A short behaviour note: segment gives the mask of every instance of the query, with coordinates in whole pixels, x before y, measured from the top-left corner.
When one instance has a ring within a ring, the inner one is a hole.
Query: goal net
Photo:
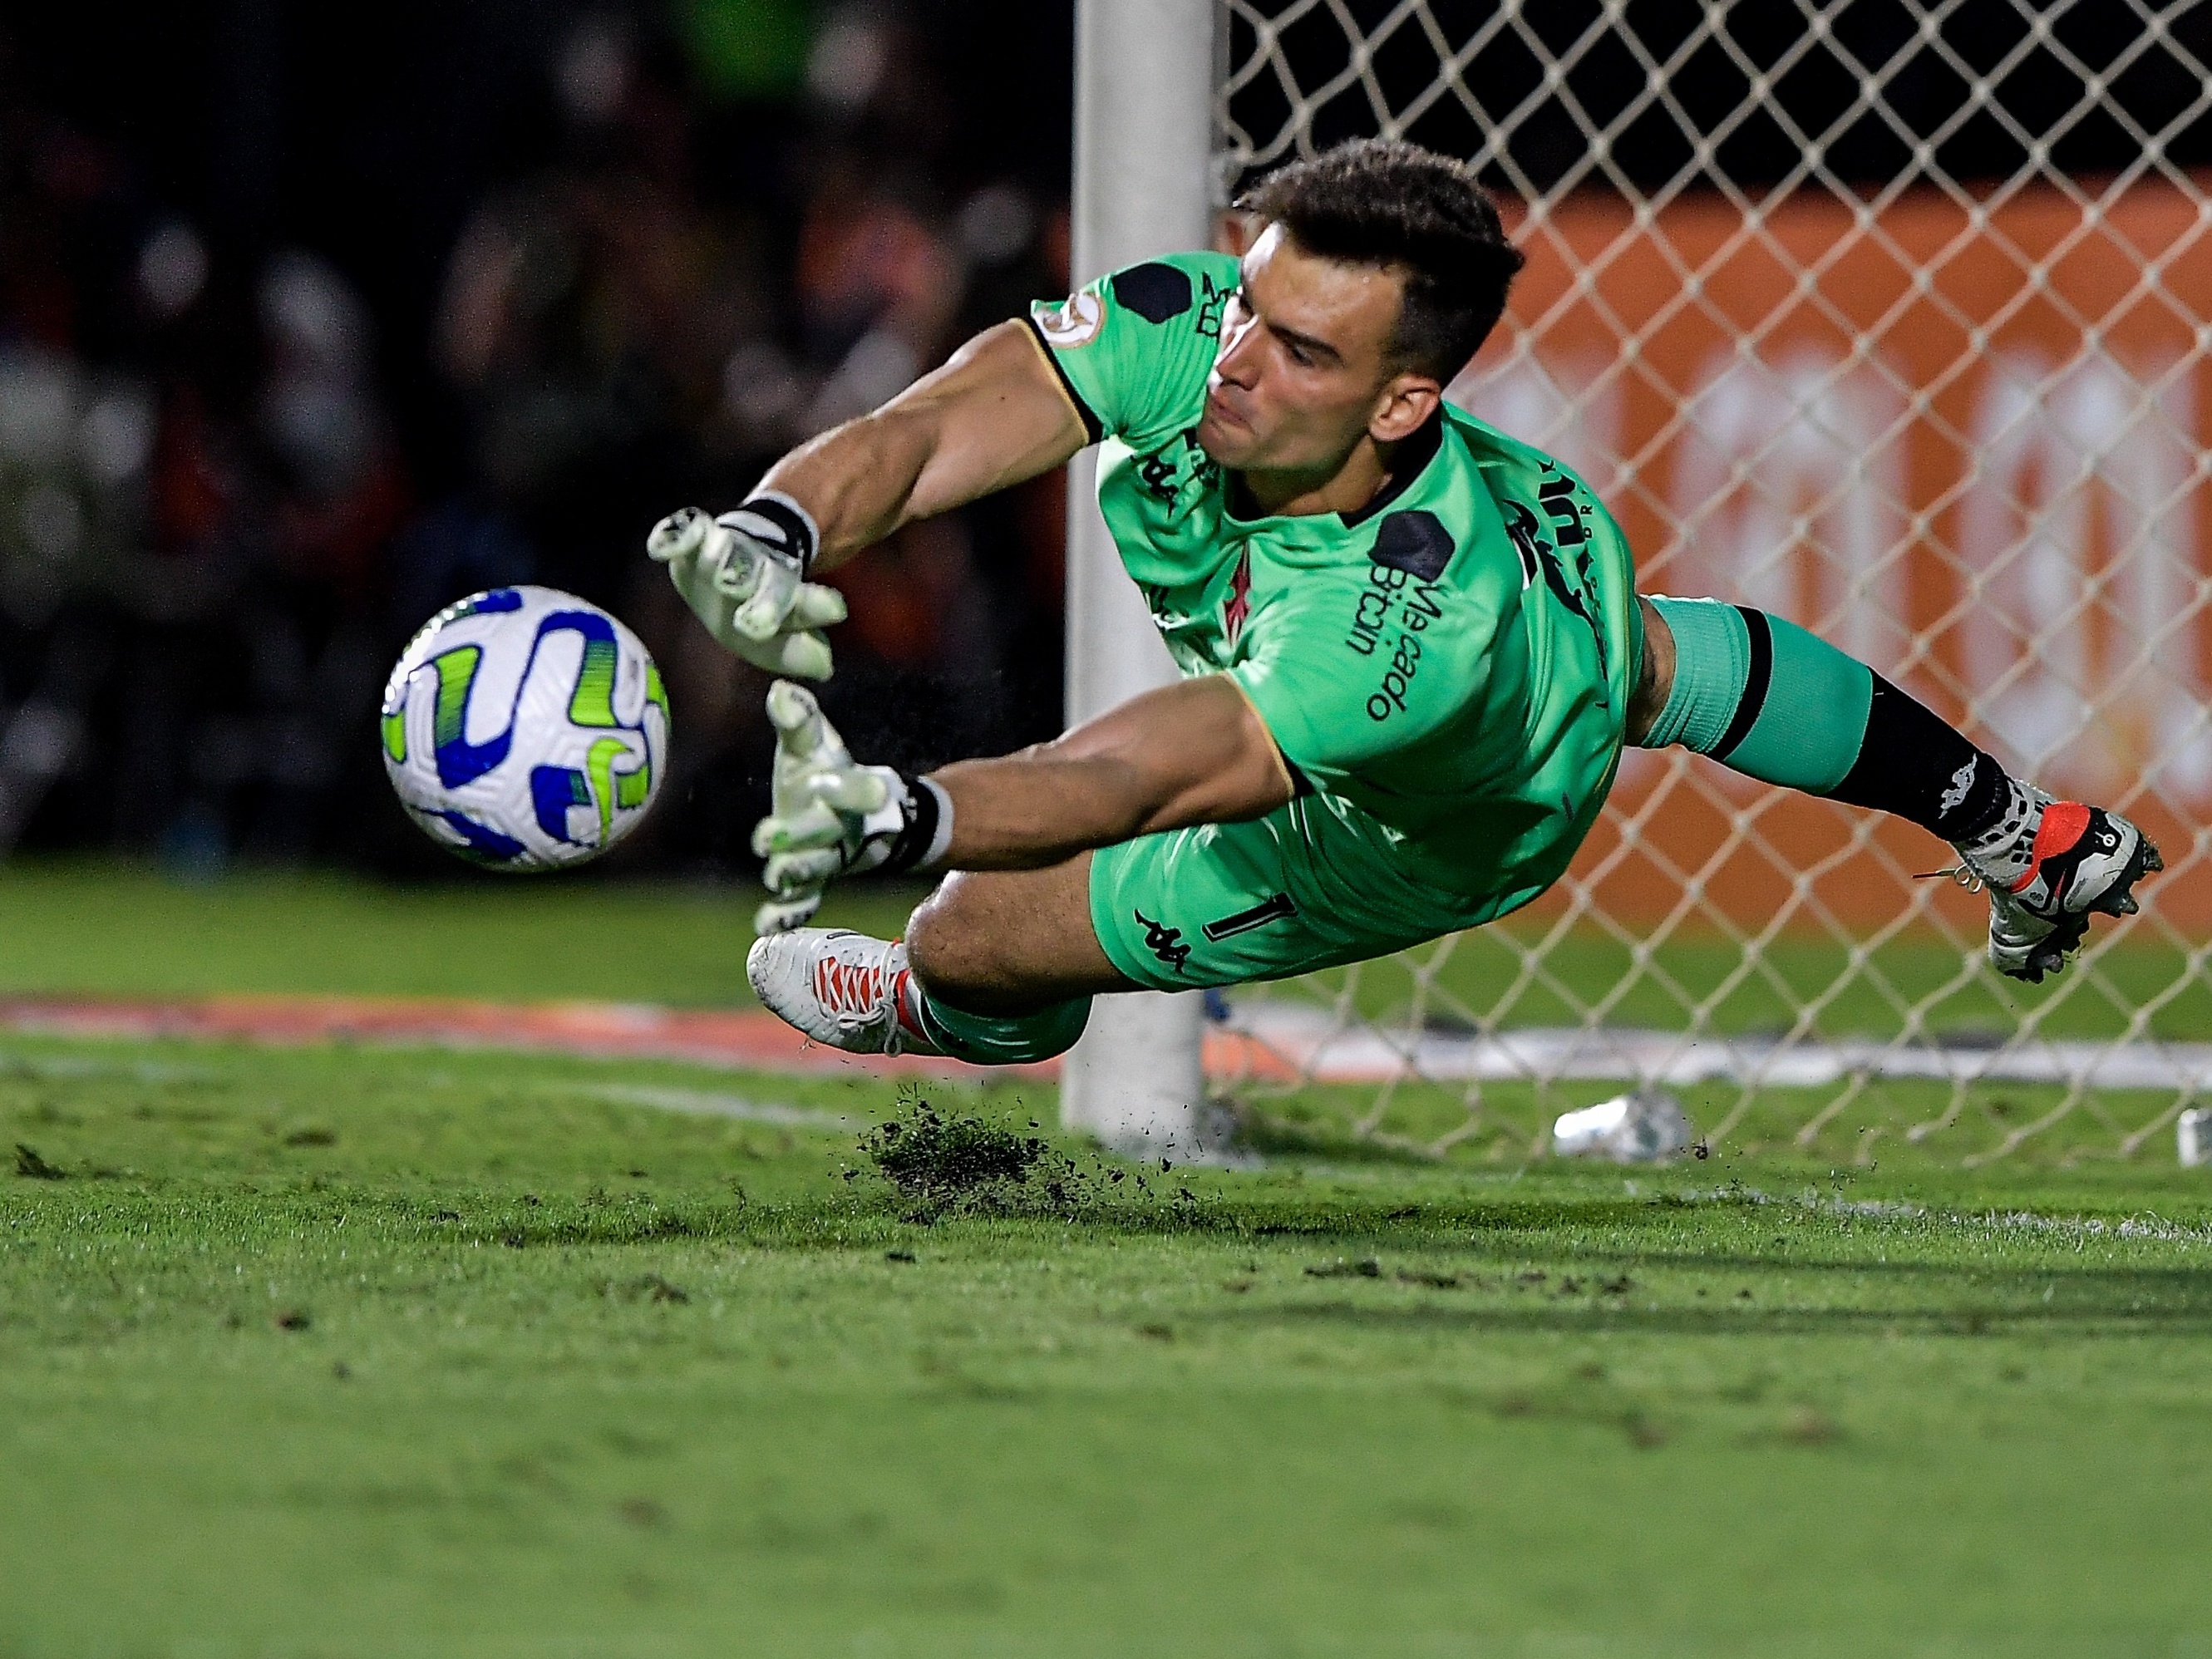
[[[1272,167],[1360,133],[1403,137],[1479,162],[1528,259],[1506,324],[1450,390],[1453,400],[1575,465],[1626,526],[1646,591],[1717,596],[1786,614],[1868,660],[2027,776],[2125,810],[2166,853],[2141,917],[2095,926],[2085,954],[2040,988],[2012,985],[1982,965],[1984,901],[1936,878],[1948,851],[1908,824],[1765,788],[1681,751],[1629,754],[1602,823],[1553,894],[1504,922],[1385,961],[1217,1001],[1209,1066],[1270,1131],[1526,1156],[1558,1112],[1638,1085],[1674,1089],[1708,1145],[1862,1164],[1920,1143],[1943,1158],[2123,1156],[2165,1143],[2212,1079],[2204,823],[2212,796],[2203,425],[2212,415],[2212,207],[2197,164],[2212,158],[2212,29],[2197,7],[2123,0],[1805,0],[1629,7],[1624,0],[1224,0],[1217,25],[1217,200]]]

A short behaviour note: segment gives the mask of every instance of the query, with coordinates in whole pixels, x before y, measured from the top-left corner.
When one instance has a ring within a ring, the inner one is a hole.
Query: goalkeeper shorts
[[[1144,988],[1176,991],[1285,977],[1389,954],[1501,915],[1542,891],[1550,878],[1486,898],[1449,894],[1424,880],[1391,834],[1349,803],[1307,795],[1254,821],[1204,825],[1143,836],[1094,853],[1088,891],[1094,931],[1107,956],[1123,975]],[[1581,836],[1577,830],[1560,848],[1556,864],[1562,869]]]

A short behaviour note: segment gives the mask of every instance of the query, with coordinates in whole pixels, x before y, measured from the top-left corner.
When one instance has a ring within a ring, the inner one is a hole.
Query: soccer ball
[[[383,696],[381,732],[386,771],[404,808],[428,836],[461,857],[501,872],[538,872],[575,866],[600,855],[643,820],[666,770],[670,723],[667,698],[658,670],[637,638],[618,620],[591,604],[555,589],[523,585],[477,593],[441,611],[414,637],[392,672]]]

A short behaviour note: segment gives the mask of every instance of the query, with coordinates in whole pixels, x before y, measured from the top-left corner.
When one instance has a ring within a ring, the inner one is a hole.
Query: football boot
[[[2164,866],[2159,850],[2138,828],[2116,811],[2032,792],[2039,807],[2025,869],[2006,881],[1989,861],[1960,852],[1970,884],[1983,888],[1991,905],[1988,957],[1998,972],[2032,983],[2063,969],[2067,957],[2081,947],[2092,915],[2131,915],[2140,908],[2131,891],[2139,878]]]
[[[747,979],[764,1006],[791,1026],[815,1041],[851,1054],[936,1055],[940,1052],[919,1029],[914,1017],[915,994],[902,941],[884,941],[847,929],[801,927],[757,938],[748,952]]]

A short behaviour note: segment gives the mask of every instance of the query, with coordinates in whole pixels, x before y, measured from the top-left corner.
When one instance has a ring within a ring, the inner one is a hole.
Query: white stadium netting
[[[2212,415],[2212,208],[2198,165],[2212,159],[2212,20],[2201,7],[2131,0],[1772,0],[1765,4],[1226,0],[1220,11],[1217,108],[1221,200],[1268,167],[1359,133],[1403,136],[1480,162],[1529,259],[1507,322],[1453,390],[1454,399],[1581,470],[1629,531],[1646,591],[1718,596],[1784,613],[1863,657],[2027,775],[2125,810],[2160,841],[2168,863],[2137,919],[2096,927],[2083,957],[2043,988],[2014,987],[1981,965],[1984,901],[1922,874],[1950,860],[1910,825],[1765,789],[1681,752],[1631,755],[1601,825],[1553,896],[1503,923],[1392,960],[1237,996],[1212,1036],[1212,1068],[1268,1125],[1517,1157],[1540,1145],[1554,1113],[1636,1083],[1674,1087],[1710,1143],[1863,1162],[1919,1142],[1942,1157],[2124,1155],[2157,1145],[2212,1083],[2205,859],[2212,772],[2204,429]]]

